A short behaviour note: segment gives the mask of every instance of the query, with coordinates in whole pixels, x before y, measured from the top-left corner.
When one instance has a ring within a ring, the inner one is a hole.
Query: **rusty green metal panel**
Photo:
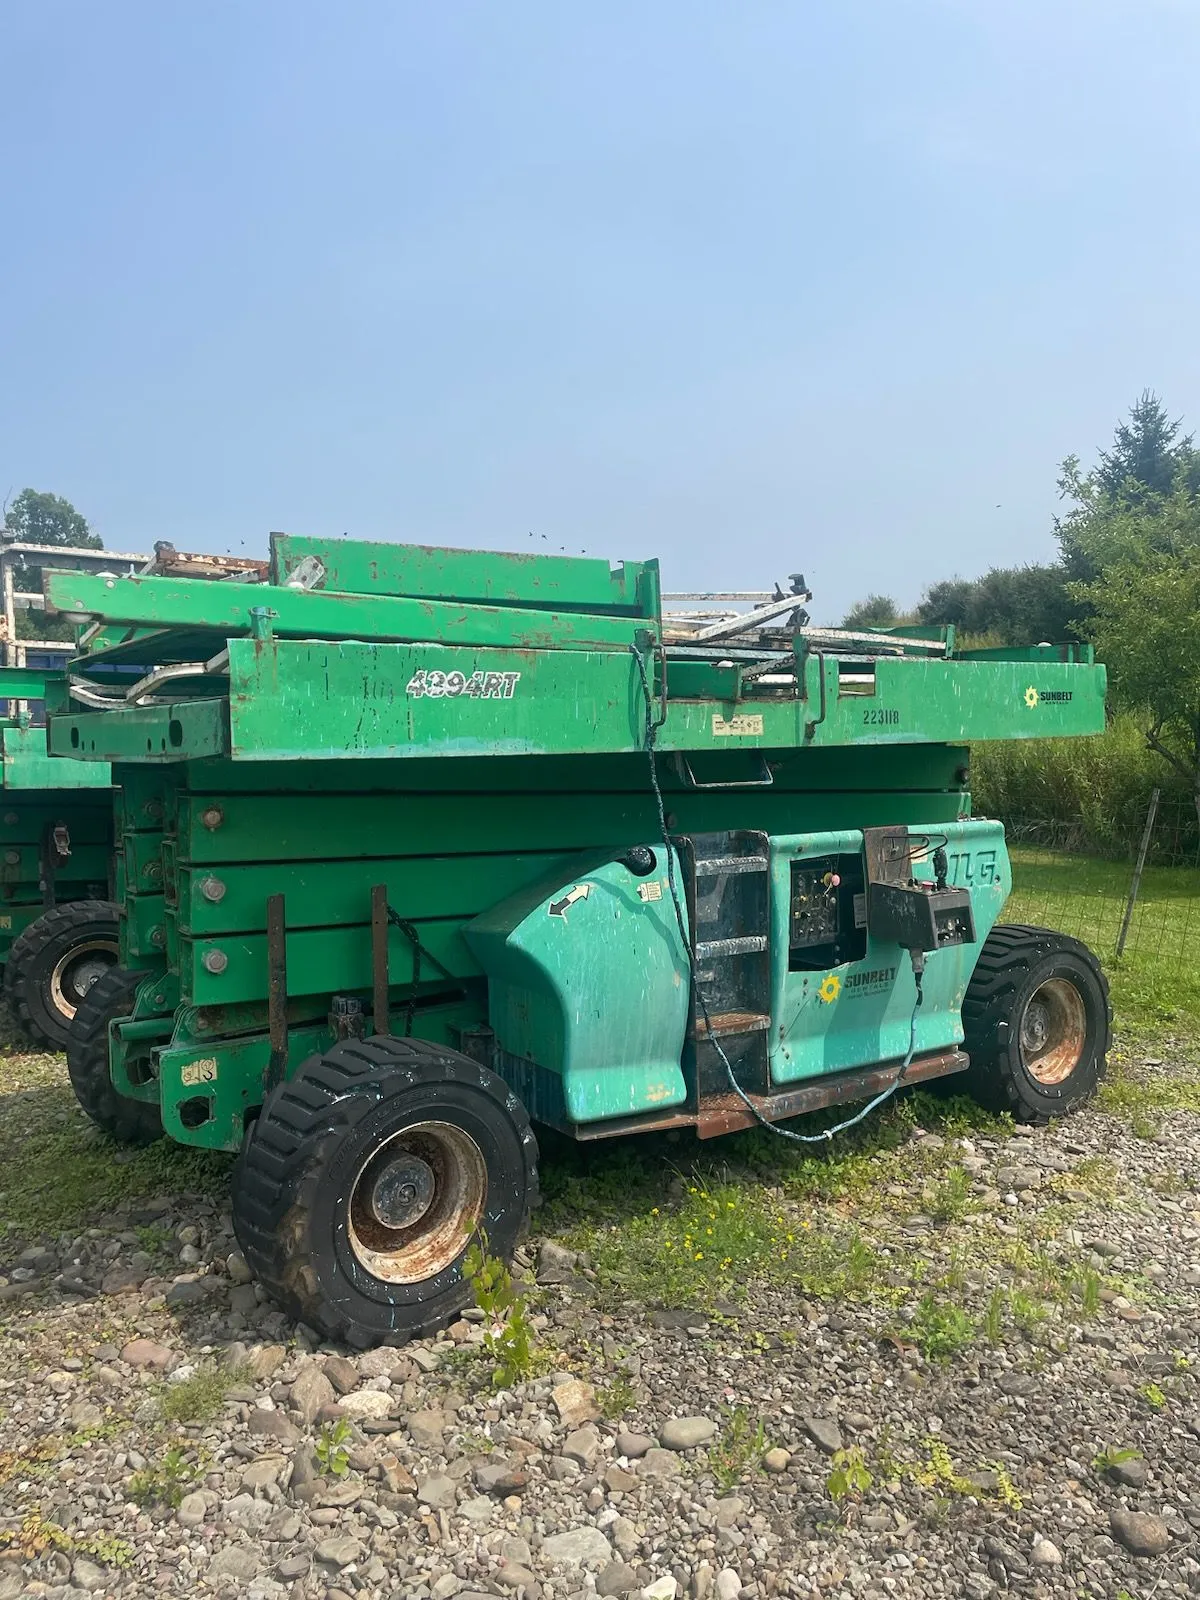
[[[47,733],[44,727],[0,726],[0,749],[2,753],[2,783],[5,791],[61,791],[79,789],[109,789],[112,783],[108,764],[65,760],[51,755],[47,748]]]
[[[219,637],[247,636],[256,628],[255,611],[267,632],[290,636],[395,640],[434,638],[464,647],[502,645],[517,649],[535,648],[625,650],[647,623],[640,617],[471,604],[380,595],[334,594],[266,585],[136,576],[113,578],[66,572],[45,573],[47,604],[60,611],[157,629],[204,627]]]
[[[440,646],[272,641],[230,643],[230,728],[234,758],[272,760],[624,753],[642,748],[645,711],[635,662],[628,656],[557,651],[448,650]],[[976,663],[916,660],[877,661],[869,690],[844,684],[838,660],[810,655],[804,667],[805,698],[671,699],[658,743],[665,752],[785,751],[789,748],[948,742],[1097,732],[1104,726],[1104,672],[1055,661]]]
[[[317,590],[362,595],[374,594],[570,611],[612,611],[653,619],[658,612],[657,562],[623,562],[612,568],[606,560],[343,540],[276,534],[271,540],[271,581],[281,585],[305,563],[319,563],[320,572],[314,586]]]
[[[482,854],[410,858],[381,858],[179,868],[177,877],[181,932],[196,936],[248,931],[266,931],[266,899],[273,894],[283,894],[288,927],[327,927],[364,922],[369,915],[371,887],[384,883],[391,903],[411,919],[475,913],[482,883],[490,896],[506,895],[546,872],[561,871],[571,854],[549,852],[537,854]]]
[[[168,764],[223,755],[229,748],[227,703],[223,700],[175,702],[56,716],[50,720],[49,741],[52,754],[83,762]]]

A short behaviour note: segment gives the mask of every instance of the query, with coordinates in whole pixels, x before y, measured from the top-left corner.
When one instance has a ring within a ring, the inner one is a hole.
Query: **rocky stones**
[[[252,1411],[247,1424],[250,1433],[259,1437],[270,1438],[284,1444],[294,1444],[300,1440],[300,1432],[292,1421],[281,1412],[256,1409]]]
[[[90,1592],[105,1589],[108,1584],[108,1577],[105,1571],[93,1561],[83,1557],[76,1557],[71,1566],[71,1581],[79,1588]]]
[[[1146,1462],[1141,1456],[1130,1456],[1129,1459],[1112,1461],[1105,1469],[1105,1475],[1111,1482],[1136,1489],[1144,1488],[1148,1477],[1148,1467]]]
[[[601,1415],[592,1385],[577,1379],[569,1379],[553,1388],[551,1395],[552,1402],[562,1423],[572,1430],[587,1422],[595,1420]]]
[[[639,1468],[639,1476],[643,1478],[668,1478],[677,1476],[682,1471],[677,1452],[656,1446],[649,1450],[641,1460]]]
[[[600,1435],[593,1424],[587,1424],[568,1435],[561,1452],[564,1456],[577,1462],[582,1469],[590,1469],[595,1462],[600,1450]]]
[[[194,1491],[183,1496],[175,1513],[176,1519],[180,1525],[186,1528],[194,1528],[203,1525],[207,1515],[207,1501],[202,1493]]]
[[[611,1493],[629,1493],[636,1489],[638,1484],[638,1476],[615,1465],[608,1468],[604,1476],[605,1484]]]
[[[283,1346],[278,1344],[266,1344],[247,1354],[245,1364],[253,1378],[260,1382],[265,1382],[270,1379],[282,1364],[286,1356]]]
[[[1058,1548],[1050,1540],[1039,1534],[1035,1536],[1033,1540],[1030,1559],[1035,1566],[1048,1567],[1057,1567],[1062,1565],[1062,1555]]]
[[[616,1447],[618,1454],[630,1460],[635,1460],[645,1456],[647,1452],[655,1446],[656,1442],[652,1436],[634,1432],[623,1430],[616,1435]]]
[[[671,1418],[664,1426],[660,1435],[660,1444],[663,1449],[680,1452],[694,1449],[708,1444],[715,1438],[718,1431],[716,1424],[706,1417],[696,1415]]]
[[[653,1581],[640,1590],[640,1600],[674,1600],[678,1592],[678,1583],[674,1575],[668,1574]]]
[[[1171,1533],[1165,1521],[1156,1515],[1131,1511],[1122,1506],[1111,1509],[1109,1516],[1110,1528],[1115,1538],[1136,1557],[1151,1557],[1163,1554],[1171,1545]]]
[[[636,1570],[627,1563],[618,1560],[611,1562],[601,1570],[596,1579],[596,1594],[603,1600],[623,1596],[639,1587]]]
[[[740,1576],[736,1570],[729,1568],[725,1568],[717,1575],[716,1586],[716,1593],[719,1600],[738,1600],[742,1586]]]
[[[843,1436],[836,1420],[826,1416],[806,1416],[803,1420],[804,1430],[812,1441],[823,1454],[832,1456],[843,1448]]]
[[[355,1390],[361,1381],[359,1370],[353,1363],[344,1357],[335,1354],[326,1358],[323,1368],[324,1374],[338,1394],[343,1396]]]
[[[431,1452],[441,1452],[445,1442],[446,1417],[442,1411],[435,1409],[428,1409],[409,1414],[405,1420],[408,1431],[415,1445],[420,1449]]]
[[[528,1473],[510,1460],[492,1460],[476,1465],[474,1472],[476,1486],[481,1492],[499,1497],[522,1493],[528,1482]]]
[[[548,1565],[559,1564],[574,1567],[611,1561],[613,1552],[610,1543],[596,1527],[585,1526],[547,1537],[542,1544],[540,1554],[541,1562]]]
[[[444,1475],[432,1475],[419,1481],[417,1485],[417,1498],[420,1503],[435,1509],[450,1509],[456,1504],[456,1485],[453,1479]]]
[[[227,1545],[215,1553],[208,1566],[207,1573],[210,1582],[228,1577],[242,1583],[249,1582],[259,1570],[259,1562],[255,1551],[248,1545]]]
[[[781,1474],[787,1471],[791,1461],[791,1456],[788,1451],[780,1447],[774,1447],[766,1451],[763,1457],[763,1467],[772,1474]]]
[[[538,1284],[549,1285],[568,1283],[575,1277],[579,1254],[545,1238],[540,1245],[538,1255],[537,1278]]]
[[[314,1362],[309,1361],[304,1364],[292,1385],[289,1399],[291,1407],[297,1412],[306,1424],[311,1425],[323,1405],[333,1401],[335,1390],[326,1373]]]
[[[173,1352],[167,1347],[149,1339],[138,1338],[128,1342],[121,1350],[121,1359],[135,1369],[165,1370],[171,1361]]]
[[[379,1390],[358,1389],[344,1396],[338,1403],[343,1414],[348,1417],[358,1419],[382,1419],[392,1414],[392,1402],[387,1392]]]
[[[317,1544],[314,1552],[316,1559],[320,1562],[340,1568],[347,1566],[358,1560],[364,1547],[357,1538],[345,1536],[327,1538]]]

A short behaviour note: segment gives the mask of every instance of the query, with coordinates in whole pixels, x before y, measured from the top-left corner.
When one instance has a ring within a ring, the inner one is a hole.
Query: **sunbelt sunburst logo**
[[[829,974],[824,978],[817,991],[819,999],[824,1003],[831,1003],[838,998],[841,987],[840,979],[834,974]]]
[[[1035,686],[1030,685],[1026,690],[1024,696],[1026,705],[1031,709],[1036,708],[1039,703],[1040,696],[1038,691]]]

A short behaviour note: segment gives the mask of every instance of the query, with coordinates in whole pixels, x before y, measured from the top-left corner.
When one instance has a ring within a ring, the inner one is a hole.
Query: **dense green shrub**
[[[1148,749],[1135,716],[1120,713],[1103,735],[1076,739],[1000,741],[974,746],[971,760],[973,808],[977,815],[998,817],[1006,823],[1012,838],[1119,859],[1132,855],[1140,835],[1153,788],[1161,789],[1160,822],[1155,833],[1153,859],[1166,862],[1196,855],[1197,821],[1190,790],[1164,761]]]

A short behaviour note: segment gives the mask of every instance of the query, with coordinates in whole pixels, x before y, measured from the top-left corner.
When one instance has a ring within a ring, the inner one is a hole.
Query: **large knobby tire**
[[[159,1104],[133,1099],[118,1093],[111,1080],[109,1053],[109,1023],[132,1014],[135,995],[144,974],[113,967],[93,985],[81,1002],[71,1024],[66,1047],[68,1074],[79,1104],[94,1123],[113,1138],[127,1144],[148,1144],[163,1136]]]
[[[4,972],[4,993],[12,1013],[33,1041],[59,1051],[66,1047],[71,1022],[91,987],[118,962],[118,907],[102,900],[82,900],[55,907],[29,925],[13,943]]]
[[[462,1260],[473,1238],[485,1231],[490,1253],[507,1258],[524,1233],[537,1195],[537,1146],[524,1106],[500,1078],[463,1054],[428,1042],[382,1036],[342,1042],[302,1063],[292,1078],[270,1091],[234,1168],[232,1203],[235,1233],[246,1260],[266,1289],[289,1314],[332,1338],[359,1348],[428,1334],[451,1320],[470,1298]]]
[[[1107,981],[1095,956],[1079,941],[1051,930],[1021,925],[1006,925],[994,928],[985,941],[963,1002],[964,1046],[971,1059],[970,1081],[977,1097],[994,1108],[1010,1111],[1022,1122],[1042,1123],[1076,1110],[1094,1094],[1104,1074],[1111,1040],[1111,1008]]]

